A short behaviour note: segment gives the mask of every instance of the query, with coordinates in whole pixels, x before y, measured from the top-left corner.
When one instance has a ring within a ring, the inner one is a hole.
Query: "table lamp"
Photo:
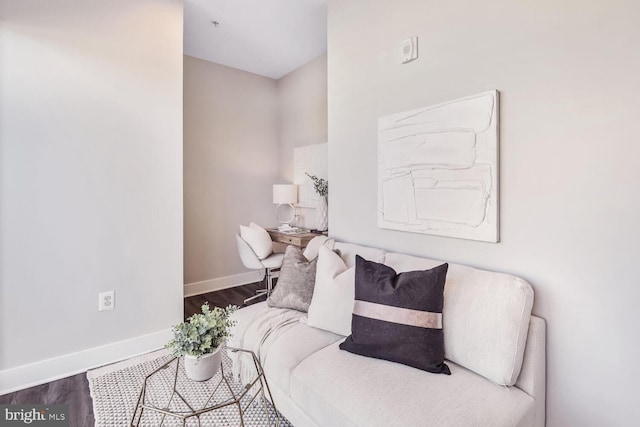
[[[286,230],[291,228],[290,223],[296,218],[296,211],[294,205],[292,204],[297,203],[297,185],[291,184],[277,184],[273,186],[273,203],[277,204],[276,209],[276,216],[280,224],[278,228],[280,230]]]

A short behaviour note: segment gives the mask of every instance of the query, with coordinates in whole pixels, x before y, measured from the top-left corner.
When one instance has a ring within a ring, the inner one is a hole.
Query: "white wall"
[[[276,225],[275,206],[272,202],[272,185],[278,181],[278,107],[275,80],[192,57],[184,56],[184,81],[185,131],[184,135],[185,273],[186,292],[191,293],[259,280],[260,275],[243,275],[247,270],[243,267],[237,252],[235,238],[239,225],[253,221],[265,227]]]
[[[127,0],[75,1],[5,0],[0,6],[0,391],[13,385],[2,383],[5,373],[20,383],[17,372],[30,373],[17,367],[71,354],[167,329],[182,318],[182,2],[177,0]],[[64,369],[59,365],[41,375],[57,375],[56,369],[76,370],[116,356],[103,347],[96,359],[86,359]],[[98,291],[116,290],[116,310],[98,313]],[[129,352],[144,350],[130,343]],[[28,381],[41,380],[32,375]]]
[[[328,139],[327,112],[327,55],[324,54],[288,74],[277,81],[278,107],[278,117],[279,163],[281,183],[292,183],[294,179],[293,160],[295,147],[326,143]],[[298,208],[299,219],[297,225],[312,228],[316,227],[314,219],[314,209]]]
[[[559,1],[516,2],[504,0],[435,2],[431,1],[329,0],[328,35],[330,234],[339,239],[517,274],[529,280],[536,290],[534,312],[548,321],[548,426],[635,426],[640,415],[637,399],[640,350],[637,337],[640,265],[637,245],[640,240],[640,200],[638,159],[640,155],[637,126],[640,65],[640,3],[629,0],[602,2]],[[376,226],[377,117],[493,89],[501,91],[501,243],[494,244],[384,230]],[[399,65],[402,39],[418,35],[420,58],[412,64]]]

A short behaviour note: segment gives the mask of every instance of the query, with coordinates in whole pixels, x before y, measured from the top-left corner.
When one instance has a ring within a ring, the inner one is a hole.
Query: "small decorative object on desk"
[[[328,229],[328,204],[327,200],[328,192],[328,181],[315,175],[310,175],[305,173],[313,182],[316,193],[320,196],[316,210],[315,218],[317,230],[324,231]]]
[[[173,327],[174,338],[166,346],[176,357],[184,356],[184,365],[187,377],[196,381],[205,381],[213,377],[220,368],[222,357],[220,350],[221,346],[229,335],[229,330],[234,323],[229,316],[239,307],[231,305],[223,309],[218,307],[211,310],[206,302],[201,308],[203,314],[197,313],[188,318],[186,322],[178,324]]]
[[[307,233],[311,231],[309,230],[304,228],[298,227],[293,227],[284,230],[278,229],[279,232],[286,234],[296,234]]]

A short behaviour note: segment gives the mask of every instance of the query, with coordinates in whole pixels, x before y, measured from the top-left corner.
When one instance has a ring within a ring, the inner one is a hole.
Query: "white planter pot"
[[[185,355],[184,358],[184,366],[187,377],[195,381],[205,381],[210,379],[219,371],[222,360],[222,356],[221,347],[218,347],[214,352],[204,355],[199,358],[195,356]]]
[[[328,207],[327,196],[320,196],[316,209],[315,215],[315,219],[317,230],[322,231],[326,231],[328,228]]]

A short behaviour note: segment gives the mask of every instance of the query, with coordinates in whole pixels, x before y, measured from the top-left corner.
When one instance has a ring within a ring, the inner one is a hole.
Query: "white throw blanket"
[[[267,354],[271,345],[287,330],[304,318],[304,313],[292,310],[267,307],[267,303],[259,303],[244,308],[234,313],[232,318],[240,320],[232,331],[232,336],[228,341],[227,346],[253,351],[264,368]],[[251,355],[247,353],[233,352],[229,350],[228,354],[233,364],[233,374],[235,379],[247,384],[255,379],[256,373]]]

